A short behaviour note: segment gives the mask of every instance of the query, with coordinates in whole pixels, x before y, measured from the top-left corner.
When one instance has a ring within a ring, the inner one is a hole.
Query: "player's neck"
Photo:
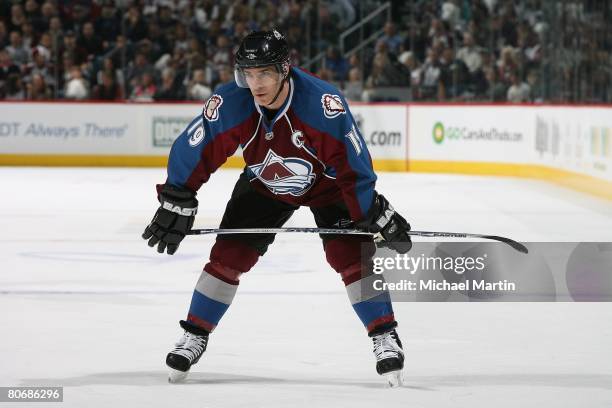
[[[289,87],[290,89],[289,81],[283,81],[282,86],[282,88],[276,100],[273,104],[264,106],[266,109],[275,111],[280,109],[283,105],[288,97],[289,93]]]

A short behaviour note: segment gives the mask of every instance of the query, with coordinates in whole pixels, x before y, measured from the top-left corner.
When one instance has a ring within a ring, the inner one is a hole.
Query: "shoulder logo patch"
[[[190,146],[195,147],[199,145],[204,139],[205,134],[203,125],[201,125],[193,132],[189,138],[188,142]]]
[[[210,122],[218,120],[219,116],[219,110],[223,102],[223,98],[217,94],[213,94],[206,102],[204,107],[203,114],[206,119]]]
[[[323,94],[321,100],[322,105],[324,114],[328,119],[331,119],[346,113],[346,111],[343,105],[341,98],[337,95]]]

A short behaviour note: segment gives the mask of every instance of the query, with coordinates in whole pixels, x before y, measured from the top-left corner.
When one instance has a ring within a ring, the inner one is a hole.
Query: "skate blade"
[[[168,377],[168,382],[171,383],[179,383],[183,381],[187,378],[189,371],[185,372],[181,371],[168,367],[169,372]]]
[[[397,371],[394,371],[384,374],[384,376],[390,388],[396,388],[401,387],[404,385],[404,381],[402,369]]]

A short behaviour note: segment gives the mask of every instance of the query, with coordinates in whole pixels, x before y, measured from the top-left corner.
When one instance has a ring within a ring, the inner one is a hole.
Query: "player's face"
[[[270,66],[271,67],[250,68],[244,69],[244,76],[257,104],[265,106],[269,104],[277,93],[281,77],[274,67]]]

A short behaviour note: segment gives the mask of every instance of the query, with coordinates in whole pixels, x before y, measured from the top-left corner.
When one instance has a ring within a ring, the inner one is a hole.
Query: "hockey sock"
[[[359,237],[345,237],[328,241],[325,246],[326,255],[328,262],[341,276],[346,288],[349,299],[356,313],[368,332],[372,332],[377,329],[395,324],[393,309],[388,291],[373,290],[373,281],[383,277],[373,274],[372,261],[362,260],[361,251],[368,250],[373,254],[375,249],[374,244]],[[362,245],[371,246],[373,248],[362,248]]]
[[[205,267],[195,287],[187,319],[189,323],[204,329],[209,332],[213,331],[229,307],[236,293],[241,275],[251,269],[258,259],[259,255],[256,250],[239,241],[231,240],[217,240],[211,251],[210,261]]]

